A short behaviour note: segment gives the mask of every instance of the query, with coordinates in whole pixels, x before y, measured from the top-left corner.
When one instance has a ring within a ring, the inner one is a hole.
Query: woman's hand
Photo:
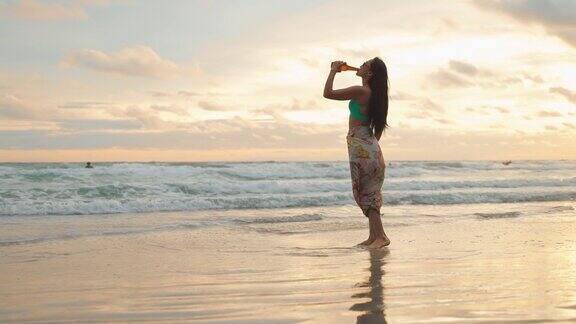
[[[342,61],[335,61],[331,63],[331,71],[333,71],[337,73],[340,72],[340,66],[346,63]]]

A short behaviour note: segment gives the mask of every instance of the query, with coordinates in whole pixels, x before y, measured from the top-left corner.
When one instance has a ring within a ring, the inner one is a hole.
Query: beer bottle
[[[340,72],[345,71],[357,71],[360,69],[355,67],[350,66],[345,63],[340,66]]]

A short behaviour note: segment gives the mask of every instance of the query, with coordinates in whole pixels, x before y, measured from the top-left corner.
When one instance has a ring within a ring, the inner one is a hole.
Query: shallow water
[[[535,204],[505,206],[521,214],[488,213],[485,206],[474,205],[455,210],[450,206],[435,206],[428,210],[428,217],[421,209],[416,220],[402,226],[384,226],[393,243],[385,250],[368,250],[353,246],[367,236],[366,221],[360,212],[344,205],[323,213],[315,207],[297,209],[226,211],[214,212],[214,216],[228,221],[206,226],[168,228],[165,223],[151,223],[158,219],[182,222],[187,216],[192,222],[209,216],[203,213],[134,215],[117,224],[128,228],[146,219],[158,230],[102,235],[90,233],[84,236],[0,246],[0,276],[0,321],[76,322],[83,321],[108,322],[146,321],[161,322],[236,323],[358,323],[477,322],[570,322],[576,320],[576,216],[572,207]],[[399,219],[408,218],[416,213],[418,206],[403,206]],[[119,215],[109,215],[103,227],[112,227]],[[78,231],[97,228],[97,223],[83,223]],[[358,220],[358,229],[342,228],[341,224],[355,224]],[[260,222],[266,213],[278,221]],[[44,230],[55,230],[60,227],[45,223]],[[318,219],[301,215],[322,215]]]

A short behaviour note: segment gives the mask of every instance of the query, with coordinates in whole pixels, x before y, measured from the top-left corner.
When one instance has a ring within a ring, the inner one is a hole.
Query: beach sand
[[[387,248],[373,251],[353,246],[366,238],[367,230],[361,229],[280,235],[276,232],[254,232],[256,225],[250,227],[216,226],[118,235],[90,236],[0,247],[0,322],[129,322],[266,323],[338,323],[497,322],[509,321],[528,322],[576,321],[576,227],[574,212],[521,217],[465,218],[443,222],[391,227],[386,230],[393,243]]]

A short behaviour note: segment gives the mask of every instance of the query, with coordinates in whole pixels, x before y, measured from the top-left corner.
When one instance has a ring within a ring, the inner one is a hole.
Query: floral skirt
[[[355,201],[362,210],[364,215],[368,217],[368,211],[375,208],[379,215],[382,204],[382,195],[381,191],[384,179],[385,171],[385,162],[378,141],[373,134],[372,129],[368,126],[354,126],[350,128],[347,137],[347,141],[353,194]]]

